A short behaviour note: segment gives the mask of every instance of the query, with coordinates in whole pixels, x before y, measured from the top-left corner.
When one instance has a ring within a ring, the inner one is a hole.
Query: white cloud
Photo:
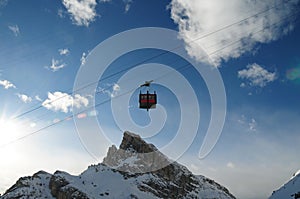
[[[245,124],[246,119],[245,115],[241,115],[241,119],[240,117],[237,121],[241,124]]]
[[[55,72],[65,67],[67,65],[65,63],[61,63],[61,61],[53,59],[52,60],[52,65],[46,68],[50,68],[50,70],[53,70],[51,71]]]
[[[41,105],[50,110],[56,111],[60,111],[66,113],[67,113],[72,110],[72,107],[80,108],[83,107],[87,107],[89,103],[89,100],[85,97],[82,96],[78,94],[76,94],[73,96],[70,95],[66,93],[59,92],[55,92],[53,93],[49,92],[48,95],[48,99],[45,100]]]
[[[55,120],[54,118],[52,122],[55,124],[61,122],[61,120],[57,118],[55,118]]]
[[[113,89],[111,93],[110,94],[111,99],[112,98],[118,95],[118,94],[120,90],[120,86],[119,85],[115,83],[114,85],[113,83]]]
[[[87,53],[83,52],[81,58],[80,59],[81,65],[85,65],[86,61]]]
[[[16,88],[16,86],[14,84],[7,80],[0,80],[0,85],[1,85],[6,89],[12,88]]]
[[[128,2],[125,6],[125,12],[126,14],[129,10],[131,6]]]
[[[258,1],[250,0],[246,1],[236,0],[213,0],[172,0],[170,6],[172,19],[178,24],[180,36],[185,42],[188,53],[198,61],[208,61],[204,56],[209,55],[211,60],[214,64],[219,65],[223,60],[226,61],[231,58],[235,58],[239,57],[246,52],[251,52],[257,43],[267,43],[275,40],[293,30],[292,20],[289,21],[287,17],[297,8],[297,4],[300,0],[294,0],[283,2],[280,0],[272,0]],[[258,15],[254,15],[275,6],[276,7]],[[242,21],[240,20],[253,16],[247,20]],[[231,24],[235,24],[229,27],[223,28]],[[236,23],[240,21],[242,23]]]
[[[132,2],[132,0],[123,0],[123,1],[125,4],[125,13],[126,13],[130,10]]]
[[[120,91],[120,86],[119,85],[115,83],[113,86],[113,91]]]
[[[89,26],[90,23],[95,20],[96,15],[97,16],[95,8],[97,4],[96,0],[63,0],[62,2],[64,6],[65,6],[67,10],[71,15],[71,17],[73,21],[76,25],[80,25]]]
[[[69,49],[65,48],[66,49],[61,49],[57,50],[59,51],[60,55],[68,55],[70,53]]]
[[[17,95],[21,101],[22,100],[24,103],[28,103],[32,101],[32,98],[24,94],[17,93]]]
[[[249,64],[247,67],[247,69],[245,69],[238,71],[238,77],[247,80],[250,86],[256,86],[263,87],[267,85],[267,84],[276,80],[276,72],[270,72],[265,69],[259,65],[255,63],[253,64]]]
[[[65,17],[65,13],[63,9],[59,9],[57,14],[59,14],[57,15],[61,18],[64,18]]]
[[[101,89],[102,92],[108,94],[110,98],[116,97],[120,90],[120,86],[118,84],[114,83],[115,84],[111,85],[112,87],[112,91],[107,89]]]
[[[41,102],[43,100],[38,96],[40,95],[36,95],[35,98],[36,100]]]
[[[254,118],[250,118],[252,119],[246,117],[245,115],[241,115],[241,117],[237,120],[240,125],[241,123],[241,125],[246,127],[248,131],[255,132],[257,131],[257,123],[255,119]]]
[[[35,122],[31,122],[29,126],[32,128],[36,127],[37,124]]]
[[[20,35],[20,31],[18,25],[13,25],[15,26],[8,26],[9,29],[13,32],[16,37]]]
[[[195,172],[196,170],[198,172],[200,170],[198,166],[192,163],[190,166],[191,170]]]
[[[228,168],[233,169],[235,168],[235,164],[231,162],[228,162],[226,165]]]
[[[249,128],[250,131],[254,131],[255,132],[256,131],[257,123],[255,119],[253,117],[249,123],[248,122]]]
[[[110,98],[112,98],[116,97],[119,93],[120,89],[121,90],[120,86],[116,83],[112,83],[114,84],[106,84],[106,86],[104,87],[97,87],[96,92],[99,93],[107,94]]]

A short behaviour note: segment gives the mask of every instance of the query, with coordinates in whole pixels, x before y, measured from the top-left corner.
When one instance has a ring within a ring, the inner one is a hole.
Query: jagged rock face
[[[119,148],[122,150],[132,150],[137,153],[148,153],[152,152],[157,151],[157,149],[153,144],[149,144],[144,141],[139,135],[134,134],[127,131],[125,131],[124,134],[123,139]]]
[[[45,172],[39,172],[31,177],[22,178],[3,195],[0,199],[21,198],[49,198],[68,199],[72,198],[76,199],[109,198],[132,198],[136,199],[169,198],[195,198],[218,199],[231,199],[235,198],[228,190],[215,182],[203,176],[198,176],[194,175],[185,167],[168,159],[167,157],[157,150],[155,146],[147,143],[138,136],[129,132],[125,132],[122,142],[118,150],[116,146],[110,147],[107,154],[102,163],[96,165],[92,165],[86,170],[78,176],[73,176],[65,172],[57,171],[52,175]],[[159,167],[164,163],[165,167]]]
[[[103,161],[104,164],[122,172],[127,176],[133,176],[146,174],[150,174],[162,180],[156,181],[151,178],[146,178],[141,185],[137,186],[140,190],[150,192],[158,197],[169,198],[182,198],[187,197],[189,193],[201,186],[199,179],[195,176],[185,167],[177,163],[170,160],[164,155],[152,144],[148,144],[139,136],[129,132],[125,132],[119,150],[114,145],[110,147],[106,156]],[[211,180],[207,179],[207,182],[221,188],[221,186]],[[223,191],[227,193],[233,198],[235,197],[230,194],[228,190],[224,187]],[[131,163],[127,165],[129,158]]]
[[[150,173],[156,177],[161,178],[163,182],[155,181],[151,178],[147,178],[142,184],[138,186],[139,190],[150,192],[159,197],[168,198],[179,198],[184,197],[187,193],[195,188],[195,184],[197,184],[197,180],[193,176],[187,169],[171,162],[168,158],[158,151],[154,145],[146,143],[140,136],[133,134],[129,132],[125,132],[119,150],[114,145],[110,147],[106,156],[103,161],[104,164],[122,172],[128,177],[137,175],[150,174]],[[155,166],[164,164],[165,167],[158,167],[157,170]],[[132,159],[128,165],[128,159]]]
[[[68,186],[71,184],[65,178],[60,175],[61,173],[60,171],[56,171],[52,176],[49,183],[49,187],[51,191],[52,196],[58,199],[80,198],[84,199],[88,199],[87,195],[86,194],[71,186]]]
[[[122,172],[140,174],[149,172],[156,171],[167,166],[172,162],[164,155],[159,151],[157,149],[153,144],[149,144],[144,141],[141,137],[135,134],[129,132],[125,132],[119,150],[114,145],[109,148],[107,155],[103,160],[103,164],[104,164],[110,167],[118,170]]]

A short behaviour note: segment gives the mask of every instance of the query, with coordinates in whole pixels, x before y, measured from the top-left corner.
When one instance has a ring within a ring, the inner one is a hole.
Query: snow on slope
[[[2,199],[18,198],[22,199],[33,198],[43,198],[54,199],[54,198],[51,194],[49,187],[49,182],[52,175],[46,172],[42,171],[41,171],[31,176],[33,177],[24,177],[19,179],[16,184],[9,189],[3,197],[0,197]]]
[[[56,172],[54,176],[59,176],[67,180],[71,184],[67,185],[77,189],[84,193],[90,198],[125,198],[132,198],[135,196],[139,198],[156,198],[153,194],[147,192],[143,192],[137,188],[137,184],[140,179],[132,178],[127,179],[120,173],[111,169],[111,168],[105,166],[105,165],[100,164],[91,166],[79,176],[73,176],[67,173],[63,172]]]
[[[152,187],[148,185],[150,182],[158,185],[157,189],[168,189],[170,182],[167,181],[151,173],[141,174],[134,176],[123,174],[102,164],[101,164],[91,166],[79,176],[73,176],[64,172],[56,172],[54,176],[62,178],[69,182],[68,187],[76,188],[78,190],[86,194],[88,198],[140,198],[145,199],[162,198],[152,193],[160,193]],[[224,187],[203,176],[196,176],[197,181],[194,185],[195,189],[187,194],[184,198],[226,199],[232,198]],[[177,171],[181,173],[185,171]],[[171,195],[170,198],[174,198]]]
[[[300,198],[300,170],[298,171],[297,171],[289,181],[280,188],[272,193],[271,197],[268,199],[292,199],[296,198],[295,195],[296,194],[298,194]]]
[[[176,162],[172,162],[164,155],[156,149],[154,145],[147,143],[137,135],[125,132],[122,142],[119,149],[114,146],[110,147],[107,154],[102,163],[90,166],[82,173],[78,176],[74,176],[62,171],[57,171],[52,175],[45,172],[39,172],[30,177],[20,178],[17,183],[10,188],[0,199],[22,198],[20,199],[31,198],[51,198],[63,199],[70,198],[79,199],[117,198],[124,199],[177,198],[222,199],[236,199],[226,188],[211,180],[203,176],[193,175],[186,167]],[[170,162],[167,166],[154,171],[142,172],[144,168],[149,168],[155,164],[159,165],[160,162]],[[157,152],[149,159],[143,159],[143,155],[137,155],[148,152]]]

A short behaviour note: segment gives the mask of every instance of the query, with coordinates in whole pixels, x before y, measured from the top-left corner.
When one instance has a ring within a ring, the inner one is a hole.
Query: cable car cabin
[[[155,92],[153,94],[149,93],[149,92],[148,90],[146,94],[142,94],[140,91],[139,98],[139,108],[143,109],[147,109],[147,111],[150,109],[152,109],[156,108],[157,100],[157,96]]]

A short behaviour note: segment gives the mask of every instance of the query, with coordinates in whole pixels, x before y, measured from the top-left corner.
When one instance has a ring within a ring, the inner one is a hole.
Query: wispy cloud
[[[28,103],[32,101],[32,98],[24,94],[17,93],[16,95],[20,98],[19,99],[25,103]]]
[[[112,98],[118,95],[119,91],[121,90],[120,86],[116,83],[112,84],[107,84],[107,87],[109,87],[113,89],[99,87],[97,88],[97,92],[106,94],[110,97]]]
[[[233,169],[235,168],[235,164],[231,162],[228,162],[226,165],[228,168]]]
[[[9,0],[0,0],[0,7],[3,7],[7,5],[8,1]]]
[[[252,131],[256,131],[257,123],[255,119],[253,117],[249,123],[248,122],[249,128],[249,130]]]
[[[88,98],[82,96],[78,94],[76,94],[73,96],[70,95],[66,93],[59,92],[55,92],[53,93],[49,92],[48,95],[48,97],[41,105],[50,110],[56,111],[60,111],[66,113],[73,110],[71,109],[74,107],[79,108],[88,106],[89,102]]]
[[[41,102],[43,100],[38,96],[40,95],[36,95],[35,98],[36,100]]]
[[[13,33],[16,37],[20,35],[20,30],[18,26],[19,25],[14,25],[12,26],[8,26],[8,27]]]
[[[28,125],[32,128],[36,127],[37,124],[34,122],[32,122]]]
[[[0,85],[2,86],[6,89],[12,88],[16,88],[16,86],[14,84],[7,80],[0,80]]]
[[[60,18],[64,18],[66,14],[66,12],[62,9],[58,9],[58,12],[57,13]]]
[[[243,81],[240,85],[241,89],[242,88],[246,87],[246,85]]]
[[[238,71],[238,77],[247,81],[250,86],[256,86],[263,87],[267,85],[268,83],[272,82],[277,79],[276,72],[270,72],[265,69],[259,65],[255,63],[253,64],[249,64],[245,69]],[[245,87],[245,83],[244,85],[242,82],[241,87]]]
[[[120,91],[120,86],[119,85],[115,83],[113,86],[113,91],[117,91],[115,92]]]
[[[125,13],[127,13],[130,9],[131,5],[130,4],[126,4],[125,7]]]
[[[125,4],[125,11],[124,12],[126,13],[130,10],[132,2],[134,1],[130,0],[123,0],[123,1]]]
[[[52,70],[54,72],[55,72],[65,67],[66,65],[65,63],[61,63],[61,61],[57,60],[56,61],[53,57],[51,66],[47,66],[46,68]]]
[[[242,116],[238,119],[238,123],[246,127],[247,129],[247,131],[251,132],[255,132],[257,131],[256,127],[257,129],[257,121],[253,118],[251,118],[251,119],[245,116],[246,115],[240,115]]]
[[[87,53],[83,52],[81,57],[80,60],[82,66],[85,65],[86,61]]]
[[[201,0],[197,1],[191,0],[172,0],[170,6],[172,19],[178,24],[180,36],[185,42],[188,53],[198,61],[208,61],[207,54],[214,64],[219,65],[223,60],[226,61],[231,58],[235,58],[239,57],[246,52],[251,52],[257,43],[267,43],[276,40],[282,36],[293,30],[293,21],[290,15],[296,11],[299,0],[289,1],[275,1],[271,0],[259,1],[250,1],[228,0],[229,1],[217,0],[213,1],[209,0]],[[233,24],[248,17],[248,19],[226,28],[227,25]],[[258,13],[268,9],[268,12],[256,15]],[[276,8],[270,9],[275,6]],[[209,34],[213,32],[215,34]],[[250,18],[250,16],[255,16]]]
[[[116,96],[117,96],[117,95],[121,89],[119,85],[115,83],[113,86],[113,90],[110,95],[112,98]]]
[[[82,26],[89,26],[90,23],[94,21],[97,15],[96,10],[95,8],[97,4],[96,0],[63,0],[62,2],[71,16],[71,18],[76,25]]]
[[[60,55],[68,55],[70,53],[69,49],[65,48],[66,49],[60,49],[58,50]]]

